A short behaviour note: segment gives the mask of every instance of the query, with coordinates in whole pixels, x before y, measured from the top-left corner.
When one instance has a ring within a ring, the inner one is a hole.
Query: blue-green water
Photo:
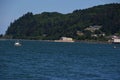
[[[120,80],[120,44],[106,44],[80,43],[74,42],[76,43],[59,43],[51,42],[33,41],[21,41],[22,45],[23,46],[18,47],[14,46],[14,40],[6,40],[2,41],[1,39],[0,44],[0,80]],[[116,46],[116,48],[113,48],[113,46]]]

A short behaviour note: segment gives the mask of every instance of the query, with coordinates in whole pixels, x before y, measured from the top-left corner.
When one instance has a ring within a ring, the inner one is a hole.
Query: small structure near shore
[[[60,40],[55,40],[55,42],[74,42],[74,41],[72,38],[68,37],[61,37]]]
[[[113,39],[113,43],[120,43],[120,39]]]
[[[120,38],[117,36],[113,36],[111,40],[108,40],[108,42],[116,43],[120,43]]]

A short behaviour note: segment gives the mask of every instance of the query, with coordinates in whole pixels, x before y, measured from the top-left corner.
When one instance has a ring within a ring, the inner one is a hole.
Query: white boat
[[[20,46],[22,45],[18,42],[15,42],[14,45],[16,46]]]

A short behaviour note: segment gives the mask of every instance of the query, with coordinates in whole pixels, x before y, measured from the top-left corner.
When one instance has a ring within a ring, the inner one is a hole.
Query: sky
[[[9,26],[12,21],[13,23],[15,19],[16,20],[24,14],[26,14],[28,12],[32,12],[34,14],[38,14],[44,12],[57,12],[65,14],[70,13],[77,9],[84,9],[95,6],[100,5],[102,5],[112,3],[120,3],[120,0],[0,0],[0,34],[5,34],[5,32]]]

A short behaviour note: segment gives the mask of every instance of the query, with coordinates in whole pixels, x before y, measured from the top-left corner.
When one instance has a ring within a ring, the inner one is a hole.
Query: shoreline
[[[106,41],[101,41],[95,40],[97,41],[93,40],[77,40],[74,42],[79,42],[90,43],[94,43],[107,44],[112,44],[110,42]]]
[[[107,41],[101,41],[95,40],[97,41],[93,40],[74,40],[74,42],[65,42],[68,43],[73,43],[77,42],[80,43],[78,42],[82,43],[80,42],[85,43],[94,43],[107,44],[113,44]],[[17,40],[22,41],[20,40],[29,41],[37,41],[50,42],[57,42],[54,40],[36,40],[24,39],[0,39],[0,41],[9,40]],[[59,43],[64,43],[64,41],[59,41]]]

